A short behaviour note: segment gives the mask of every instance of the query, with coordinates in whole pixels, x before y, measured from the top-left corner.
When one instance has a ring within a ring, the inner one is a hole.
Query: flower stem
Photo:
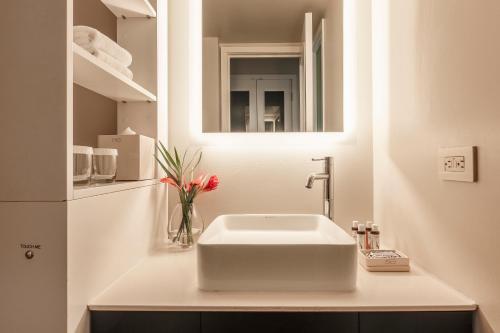
[[[192,200],[189,200],[189,198],[184,191],[180,191],[179,194],[182,210],[182,220],[176,235],[173,240],[175,242],[181,243],[181,245],[191,246],[194,242],[193,239],[192,226],[193,204]],[[182,237],[186,237],[185,241]]]

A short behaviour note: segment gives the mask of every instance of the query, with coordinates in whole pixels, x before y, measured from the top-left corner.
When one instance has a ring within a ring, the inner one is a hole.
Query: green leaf
[[[160,152],[164,160],[163,168],[166,170],[168,176],[175,180],[178,185],[180,185],[181,181],[181,175],[179,172],[179,170],[165,146],[164,146],[160,141],[158,146],[157,144],[157,148]]]
[[[167,157],[166,157],[164,152],[163,152],[159,149],[158,149],[163,158],[163,162],[164,161],[166,165],[163,165],[165,169],[171,169],[172,167],[171,168],[169,161],[168,163]],[[159,158],[158,157],[157,155],[156,158],[159,162],[161,162]]]
[[[168,169],[162,162],[158,157],[157,155],[154,155],[154,157],[164,171],[167,172],[168,170]]]
[[[184,171],[185,172],[189,171],[190,167],[198,154],[200,153],[201,149],[202,148],[198,149],[197,149],[190,159],[189,163],[185,166]],[[193,170],[195,169],[197,165],[195,165],[195,166],[190,169]]]
[[[175,147],[174,145],[174,150],[175,158],[177,165],[182,167],[180,157],[179,159],[179,155],[176,148]]]
[[[170,162],[167,156],[165,147],[164,147],[162,143],[160,141],[160,145],[157,145],[157,149],[159,150],[161,154],[164,159],[165,163],[170,167],[168,168],[173,168],[173,167]]]
[[[182,158],[182,165],[184,165],[185,159],[187,154],[189,150],[189,148],[185,150]]]
[[[174,173],[176,172],[174,167],[171,164],[164,151],[161,147],[157,146],[157,147],[161,154],[163,158],[166,165],[167,166],[163,165],[164,170],[169,170]],[[178,177],[173,177],[176,178]]]
[[[199,166],[203,155],[200,148],[196,151],[186,165],[186,160],[189,150],[188,148],[184,152],[181,160],[178,150],[173,146],[173,153],[170,153],[160,140],[156,146],[162,158],[155,154],[155,158],[167,175],[175,181],[180,188],[179,195],[184,197],[187,200],[192,200],[198,192],[198,189],[194,189],[188,192],[181,187],[184,180],[184,174],[187,174],[191,172],[191,178],[193,178],[192,172]]]
[[[162,143],[160,141],[160,144],[162,148],[165,155],[166,160],[168,164],[170,164],[171,167],[174,172],[176,173],[178,178],[181,174],[180,170],[179,172],[179,167],[174,160],[171,155]]]
[[[199,155],[198,161],[196,163],[193,167],[192,170],[193,168],[193,170],[197,168],[200,163],[202,158],[203,152],[200,152]]]
[[[164,160],[168,160],[167,159],[160,145],[158,144],[156,144],[156,147],[158,151],[159,151],[162,156]]]
[[[155,154],[155,158],[162,168],[167,175],[167,176],[171,178],[178,184],[178,180],[168,169]]]

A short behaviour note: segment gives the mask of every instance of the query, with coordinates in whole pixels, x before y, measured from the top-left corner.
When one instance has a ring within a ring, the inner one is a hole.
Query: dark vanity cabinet
[[[468,311],[464,312],[162,312],[145,311],[140,312],[105,311],[92,311],[91,316],[91,333],[472,333],[473,312]]]
[[[106,311],[98,311],[96,312],[91,312],[91,333],[149,333],[200,333],[200,312],[160,312],[142,311],[138,312]]]
[[[357,332],[358,322],[357,314],[353,313],[323,313],[319,312],[313,313],[283,313],[269,312],[265,313],[247,312],[233,313],[229,312],[219,313],[201,313],[202,332],[207,333],[237,332],[240,333],[252,333],[259,332],[266,333],[289,332],[306,333]]]
[[[359,333],[391,333],[395,332],[410,333],[473,333],[473,312],[363,312],[359,314]]]

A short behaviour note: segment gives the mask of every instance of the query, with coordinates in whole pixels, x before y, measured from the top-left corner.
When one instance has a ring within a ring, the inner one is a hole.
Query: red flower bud
[[[208,192],[217,189],[217,188],[219,184],[219,180],[217,176],[215,175],[214,175],[210,177],[208,181],[203,188],[203,192]]]

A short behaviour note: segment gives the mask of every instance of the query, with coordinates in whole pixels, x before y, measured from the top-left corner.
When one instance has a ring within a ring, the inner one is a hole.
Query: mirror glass
[[[203,121],[203,132],[255,133],[292,132],[341,132],[343,128],[343,11],[342,0],[203,0],[203,99],[202,103]]]

